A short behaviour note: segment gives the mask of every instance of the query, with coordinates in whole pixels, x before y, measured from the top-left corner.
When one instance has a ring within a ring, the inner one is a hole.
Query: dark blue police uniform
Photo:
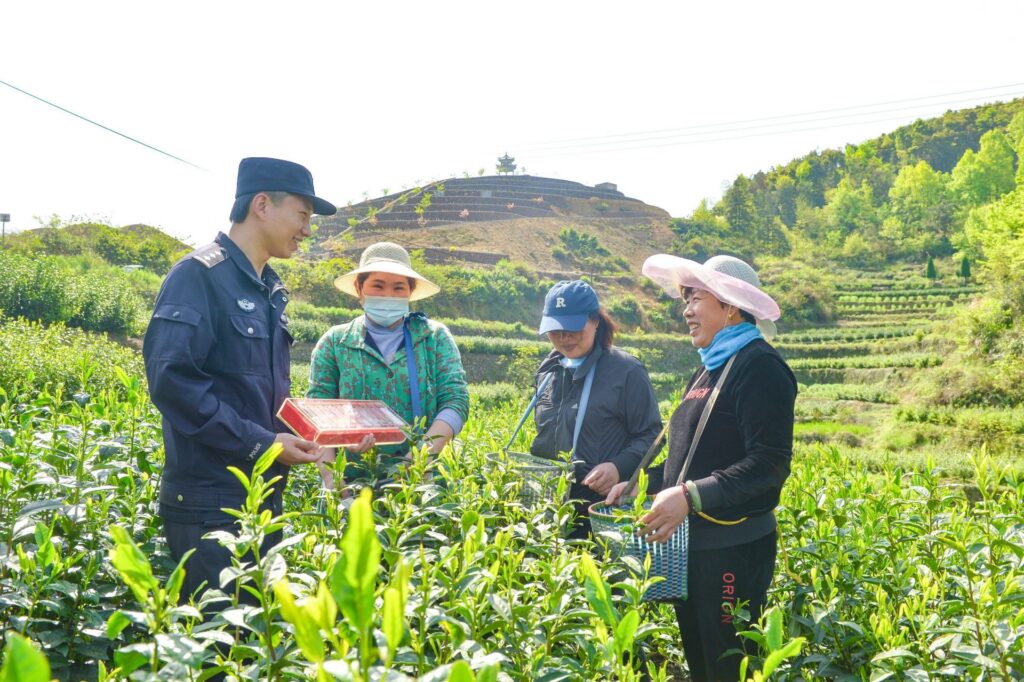
[[[235,530],[232,517],[220,509],[242,507],[247,493],[226,467],[234,466],[250,475],[255,461],[286,428],[276,418],[276,412],[290,391],[290,349],[292,339],[285,310],[289,295],[277,274],[268,264],[259,277],[247,257],[228,236],[220,232],[214,242],[191,253],[173,267],[161,287],[144,341],[143,353],[151,398],[162,414],[166,462],[161,484],[159,514],[163,518],[170,550],[177,561],[190,548],[198,549],[186,566],[185,598],[205,580],[209,587],[219,587],[219,571],[230,565],[229,552],[214,541],[200,539],[211,530]],[[282,494],[289,467],[275,462],[264,477],[283,476],[266,506],[276,514],[281,512]],[[269,537],[266,547],[281,539]]]

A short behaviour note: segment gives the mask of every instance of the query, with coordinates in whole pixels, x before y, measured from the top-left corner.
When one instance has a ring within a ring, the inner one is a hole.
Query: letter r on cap
[[[564,297],[557,297],[556,302],[556,308],[564,308],[565,306],[565,301]]]

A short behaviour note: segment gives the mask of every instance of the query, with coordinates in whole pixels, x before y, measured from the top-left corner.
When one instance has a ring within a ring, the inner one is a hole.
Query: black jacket
[[[759,338],[740,350],[705,427],[686,477],[696,483],[703,512],[719,520],[749,519],[737,525],[718,525],[698,516],[691,518],[691,544],[694,549],[723,547],[745,543],[766,535],[775,529],[773,510],[778,503],[782,486],[789,473],[792,454],[794,411],[797,383],[793,374],[777,350]],[[675,484],[690,446],[701,414],[715,383],[723,370],[724,365],[708,373],[699,368],[687,385],[683,400],[670,419],[669,452],[664,465],[651,471],[652,491]]]
[[[660,431],[662,424],[655,395],[645,368],[639,360],[616,348],[605,350],[595,343],[594,349],[580,368],[570,369],[560,366],[561,353],[554,351],[541,363],[535,378],[535,388],[549,374],[553,374],[552,380],[538,400],[534,415],[538,433],[531,446],[532,455],[551,457],[571,450],[577,412],[587,372],[596,364],[590,397],[574,459],[582,461],[575,468],[576,481],[581,481],[598,464],[611,461],[616,467],[621,481],[628,479]]]
[[[169,518],[177,510],[189,510],[190,521],[196,511],[241,506],[246,491],[226,467],[234,466],[249,474],[256,458],[272,444],[277,433],[287,430],[274,416],[290,389],[290,348],[292,341],[285,310],[288,300],[287,291],[270,265],[259,278],[245,254],[223,233],[213,243],[197,250],[172,267],[161,288],[144,340],[143,353],[151,398],[162,414],[166,460],[161,485],[161,514]],[[264,477],[287,476],[288,467],[275,462]]]

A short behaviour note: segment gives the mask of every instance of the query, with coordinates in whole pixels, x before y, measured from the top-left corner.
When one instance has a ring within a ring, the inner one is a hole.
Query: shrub
[[[67,327],[60,323],[44,326],[37,322],[20,319],[1,318],[0,323],[0,357],[5,358],[0,365],[0,387],[9,392],[16,387],[28,387],[41,388],[47,384],[54,386],[62,384],[68,392],[81,390],[81,365],[84,359],[90,359],[96,368],[89,383],[94,387],[107,388],[119,386],[115,368],[121,368],[130,376],[144,376],[142,359],[135,351],[107,340],[101,336]]]
[[[16,254],[0,253],[0,306],[10,317],[23,317],[49,324],[61,322],[92,331],[127,333],[136,331],[143,312],[142,301],[133,290],[125,274],[117,268],[104,267],[91,269],[83,274],[76,273],[67,259],[60,257],[44,257],[33,260]]]

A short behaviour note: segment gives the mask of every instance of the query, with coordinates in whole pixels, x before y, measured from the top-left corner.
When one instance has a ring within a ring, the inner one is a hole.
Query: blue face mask
[[[363,304],[364,313],[374,322],[382,326],[391,327],[409,313],[409,302],[408,298],[392,297],[365,296]]]
[[[568,368],[576,368],[582,365],[587,357],[574,358],[563,357],[558,361],[563,367]]]

